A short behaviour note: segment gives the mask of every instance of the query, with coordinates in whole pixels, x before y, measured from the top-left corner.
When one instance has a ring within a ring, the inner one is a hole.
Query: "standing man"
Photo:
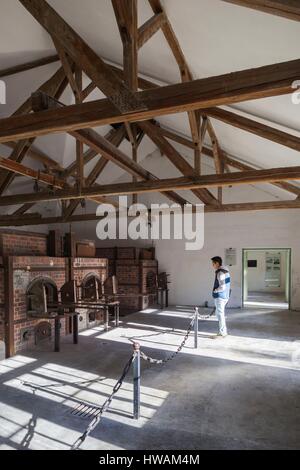
[[[215,300],[216,313],[219,323],[219,334],[213,338],[225,338],[227,335],[227,330],[225,316],[225,308],[229,300],[231,291],[230,288],[230,274],[227,268],[222,266],[222,258],[218,256],[211,258],[213,267],[215,271],[215,280],[213,290],[213,297]]]

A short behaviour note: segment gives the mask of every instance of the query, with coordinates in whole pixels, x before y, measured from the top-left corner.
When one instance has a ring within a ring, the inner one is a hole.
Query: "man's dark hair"
[[[220,266],[222,266],[223,262],[221,257],[217,256],[216,256],[212,258],[211,257],[211,261],[214,263],[219,263]]]

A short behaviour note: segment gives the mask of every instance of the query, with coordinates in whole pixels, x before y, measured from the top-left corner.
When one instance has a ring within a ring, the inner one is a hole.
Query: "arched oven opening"
[[[81,299],[84,300],[95,301],[99,300],[100,297],[101,299],[102,291],[102,285],[101,280],[99,276],[93,273],[85,277],[81,285]]]
[[[31,316],[42,317],[49,316],[53,312],[57,310],[56,306],[58,302],[58,290],[56,285],[54,281],[49,278],[43,277],[39,277],[32,281],[29,285],[27,289],[26,297],[27,301],[27,314]]]

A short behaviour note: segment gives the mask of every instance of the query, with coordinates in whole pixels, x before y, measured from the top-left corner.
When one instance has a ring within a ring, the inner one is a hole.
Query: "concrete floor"
[[[81,448],[102,450],[123,449],[296,449],[300,447],[300,313],[286,311],[245,309],[228,311],[228,321],[230,336],[224,340],[211,340],[217,326],[215,319],[201,320],[199,327],[199,350],[193,350],[193,336],[189,339],[187,345],[175,359],[163,367],[142,362],[142,393],[141,420],[132,420],[132,382],[130,373],[105,417]],[[81,400],[100,406],[110,392],[132,350],[128,338],[138,338],[145,352],[159,358],[167,357],[181,341],[192,311],[182,306],[162,311],[149,310],[126,317],[121,327],[105,333],[99,328],[81,333],[79,346],[72,345],[69,337],[64,341],[61,353],[53,353],[46,344],[41,351],[23,353],[11,359],[0,362],[0,449],[67,449],[84,430],[88,422],[70,414],[70,410]],[[62,387],[54,387],[34,391],[21,381],[42,385],[68,383]]]
[[[286,300],[285,293],[277,292],[267,292],[249,291],[248,294],[247,299],[244,303],[245,307],[265,308],[286,309],[286,311],[289,307],[289,303]]]

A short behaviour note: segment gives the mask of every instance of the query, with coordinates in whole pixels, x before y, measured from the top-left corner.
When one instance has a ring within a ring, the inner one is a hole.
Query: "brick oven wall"
[[[97,255],[108,259],[109,272],[109,276],[116,275],[118,282],[120,294],[129,295],[120,299],[122,312],[126,314],[128,310],[135,311],[145,308],[156,303],[156,294],[149,295],[149,290],[147,284],[147,273],[154,272],[157,276],[158,270],[158,262],[154,258],[156,252],[152,249],[139,249],[135,247],[101,247],[96,249]]]
[[[13,304],[11,307],[14,313],[14,334],[15,352],[34,347],[34,338],[33,329],[38,323],[46,320],[31,318],[27,318],[27,305],[26,294],[29,284],[34,280],[40,277],[51,279],[56,285],[59,291],[67,279],[67,258],[33,257],[19,256],[12,258],[13,276]],[[66,330],[65,319],[61,319],[61,336],[66,335]],[[28,341],[23,341],[23,332],[29,329],[32,333]],[[50,320],[52,328],[52,340],[54,336],[54,320]]]
[[[81,285],[83,281],[88,275],[93,274],[97,275],[101,279],[102,279],[104,282],[108,275],[108,260],[101,258],[74,258],[72,261],[72,269],[73,275],[77,285]]]
[[[19,231],[9,230],[7,231],[0,231],[0,256],[23,256],[27,255],[34,256],[47,256],[47,235],[43,234],[25,232]]]
[[[116,262],[116,275],[118,280],[119,290],[120,294],[124,294],[128,295],[128,298],[121,298],[121,307],[132,310],[140,310],[155,303],[155,296],[149,296],[149,290],[147,286],[147,273],[152,272],[157,276],[158,268],[158,262],[155,260],[120,259],[119,259]],[[145,297],[140,297],[142,293]]]
[[[5,311],[4,313],[4,301],[5,303],[4,294],[4,276],[3,259],[4,258],[0,257],[0,341],[4,341],[5,337],[4,320]]]

